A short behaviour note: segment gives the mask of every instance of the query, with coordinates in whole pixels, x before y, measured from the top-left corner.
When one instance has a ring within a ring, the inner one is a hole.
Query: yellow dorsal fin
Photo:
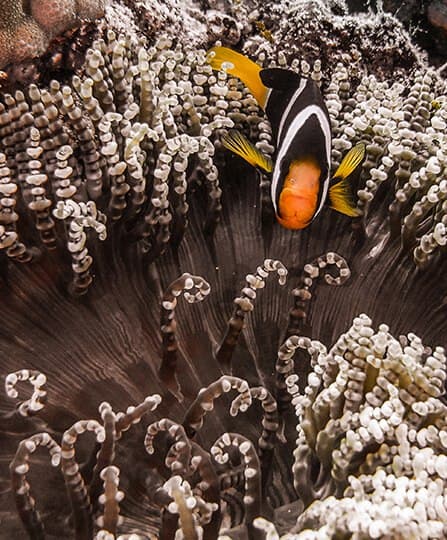
[[[265,106],[269,89],[262,83],[259,73],[263,68],[245,56],[229,48],[218,46],[210,49],[207,54],[207,60],[213,69],[220,70],[224,68],[226,72],[242,80],[249,89],[261,107],[264,108]],[[223,66],[221,64],[228,64]]]
[[[360,165],[364,158],[365,154],[365,146],[363,143],[359,143],[354,147],[350,149],[343,159],[337,170],[333,176],[333,178],[340,178],[345,179]]]
[[[265,155],[249,141],[246,137],[236,130],[232,130],[222,138],[222,144],[228,149],[244,159],[253,166],[262,168],[265,172],[271,172],[273,167],[271,159]]]

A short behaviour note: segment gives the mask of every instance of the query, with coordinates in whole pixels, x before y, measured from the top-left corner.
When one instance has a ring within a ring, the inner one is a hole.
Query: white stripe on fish
[[[277,147],[279,144],[283,130],[284,124],[292,108],[300,95],[304,89],[307,83],[307,79],[302,78],[299,86],[293,95],[288,104],[282,116],[280,124],[279,124],[277,140]]]
[[[291,144],[299,131],[305,123],[312,115],[316,116],[324,135],[328,170],[330,165],[329,159],[331,154],[331,132],[329,122],[323,110],[317,105],[310,105],[297,114],[289,126],[286,132],[283,140],[279,148],[273,172],[271,189],[273,204],[276,212],[278,212],[276,201],[277,196],[276,193],[279,181],[279,177],[281,172],[281,164],[282,160],[289,150]],[[329,185],[329,175],[324,180],[323,191],[318,208],[314,216],[315,216],[321,211],[327,196]]]

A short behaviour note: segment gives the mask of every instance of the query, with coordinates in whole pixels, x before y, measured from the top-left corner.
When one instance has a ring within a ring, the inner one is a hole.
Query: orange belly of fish
[[[282,192],[279,199],[279,211],[278,222],[284,227],[290,229],[302,229],[308,226],[314,215],[315,214],[317,201],[316,197],[309,194],[304,195],[294,190],[285,188]]]

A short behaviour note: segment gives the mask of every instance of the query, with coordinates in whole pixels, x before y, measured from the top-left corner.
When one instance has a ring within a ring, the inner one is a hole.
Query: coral
[[[22,1],[14,0],[3,0],[0,4],[0,10],[2,14],[2,20],[0,26],[0,68],[4,68],[7,64],[20,62],[42,54],[53,37],[77,24],[82,20],[94,20],[104,14],[105,0],[30,0],[26,11]]]
[[[374,1],[370,2],[357,2],[352,0],[348,0],[348,5],[351,12],[355,12],[359,10],[366,11],[371,9],[389,11],[404,24],[406,29],[411,33],[412,39],[427,51],[430,62],[437,64],[443,64],[447,59],[446,52],[443,45],[446,35],[447,18],[446,5],[442,0],[409,0],[404,3],[394,0],[385,0],[381,2]]]
[[[345,1],[293,0],[288,2],[272,3],[255,3],[257,7],[259,35],[247,37],[243,49],[253,56],[258,56],[262,51],[270,58],[274,57],[277,51],[281,51],[290,62],[294,58],[305,59],[310,63],[320,60],[322,67],[322,78],[329,77],[337,63],[341,63],[348,67],[351,74],[360,77],[364,72],[373,73],[381,79],[408,75],[408,70],[418,65],[425,64],[426,54],[415,46],[400,22],[390,14],[382,11],[374,12],[350,14]]]
[[[76,18],[76,4],[75,0],[33,0],[30,7],[31,9],[31,14],[34,19],[46,34],[56,35],[72,25]]]

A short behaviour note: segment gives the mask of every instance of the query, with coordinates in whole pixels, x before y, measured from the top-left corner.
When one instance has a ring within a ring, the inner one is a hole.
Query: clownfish
[[[331,152],[331,132],[329,115],[319,88],[312,79],[303,77],[291,70],[276,68],[265,69],[243,55],[225,47],[217,46],[208,51],[208,61],[214,70],[225,69],[227,73],[241,79],[264,110],[272,128],[272,133],[276,147],[274,163],[239,132],[233,129],[222,140],[225,147],[242,157],[250,164],[271,174],[271,195],[277,219],[282,226],[289,229],[302,229],[308,226],[320,212],[328,198],[330,207],[348,216],[355,217],[359,215],[353,202],[347,178],[361,165],[365,155],[365,146],[359,143],[347,153],[332,178],[330,174]]]

